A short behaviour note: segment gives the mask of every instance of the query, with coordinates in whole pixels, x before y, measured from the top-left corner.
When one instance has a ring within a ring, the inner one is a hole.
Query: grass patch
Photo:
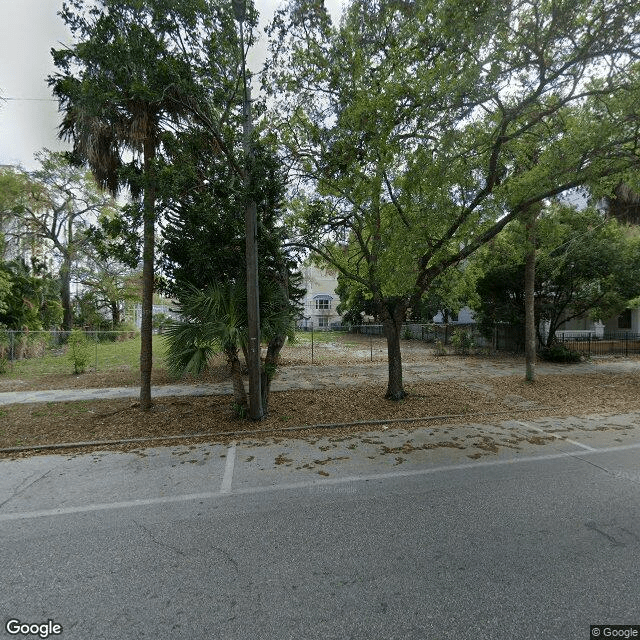
[[[346,336],[349,335],[346,331],[308,331],[306,332],[296,332],[294,344],[304,345],[302,344],[311,344],[312,336],[313,334],[313,340],[314,344],[318,343],[330,343],[340,341]]]
[[[88,359],[87,366],[88,370],[96,370],[97,363],[97,371],[106,371],[118,368],[138,369],[140,360],[140,336],[123,341],[105,342],[90,342],[88,346]],[[43,356],[14,361],[8,365],[6,373],[0,375],[1,379],[18,379],[27,380],[49,375],[73,374],[73,366],[69,361],[66,347],[57,347],[52,349],[48,349]],[[166,350],[166,344],[162,335],[156,335],[153,339],[153,367],[164,367],[164,361]]]

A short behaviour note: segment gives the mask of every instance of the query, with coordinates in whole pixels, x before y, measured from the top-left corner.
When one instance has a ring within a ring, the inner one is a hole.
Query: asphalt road
[[[352,639],[587,640],[591,624],[640,624],[640,435],[631,424],[622,443],[618,433],[595,430],[542,446],[531,445],[474,460],[455,449],[413,451],[398,465],[397,458],[369,455],[381,442],[398,443],[398,433],[377,434],[355,448],[352,441],[278,442],[265,446],[249,443],[148,450],[137,454],[95,454],[0,461],[0,637],[39,637],[9,634],[5,626],[8,620],[62,625],[62,640],[198,639]]]

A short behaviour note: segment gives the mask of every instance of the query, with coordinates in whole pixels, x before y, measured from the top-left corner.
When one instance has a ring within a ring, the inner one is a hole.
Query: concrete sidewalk
[[[272,384],[272,391],[323,389],[341,387],[387,384],[387,363],[363,363],[355,365],[318,365],[286,366],[279,370]],[[425,364],[408,363],[403,366],[404,382],[408,384],[419,382],[453,379],[478,381],[487,378],[517,375],[524,375],[524,363],[512,360],[493,360],[477,358],[462,358],[442,357]],[[14,391],[0,393],[0,405],[126,398],[138,398],[139,387],[117,387],[113,388],[88,388],[53,390]],[[538,375],[579,375],[599,373],[640,373],[640,360],[618,359],[594,360],[587,362],[569,364],[538,363],[537,368]],[[231,382],[204,384],[180,384],[155,386],[151,389],[153,397],[229,395],[233,392]]]

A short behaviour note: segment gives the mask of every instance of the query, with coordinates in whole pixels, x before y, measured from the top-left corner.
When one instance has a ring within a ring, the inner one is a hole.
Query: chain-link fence
[[[522,327],[499,325],[481,331],[479,325],[405,324],[401,331],[401,349],[404,362],[419,362],[434,356],[503,352],[520,353],[524,352],[524,331]],[[361,362],[387,362],[387,344],[381,324],[367,324],[336,327],[326,330],[299,330],[295,342],[287,342],[281,354],[282,364],[355,364]],[[73,333],[62,331],[24,331],[0,330],[0,373],[15,366],[37,368],[39,373],[61,373],[69,368],[70,337]],[[135,370],[139,367],[140,339],[136,331],[82,331],[83,356],[87,370],[100,371],[120,367]],[[618,332],[598,337],[584,332],[574,336],[568,331],[558,333],[558,341],[571,350],[587,356],[612,354],[626,356],[640,353],[640,333]],[[162,367],[165,345],[161,335],[154,335],[154,361]]]
[[[0,369],[9,368],[15,364],[34,360],[53,363],[69,353],[70,343],[82,345],[88,367],[97,371],[101,367],[123,364],[130,364],[131,357],[139,357],[139,333],[135,331],[78,331],[72,332],[55,330],[49,331],[32,331],[0,330]],[[75,341],[71,336],[76,336]],[[54,365],[53,370],[58,370]]]
[[[476,324],[407,324],[401,328],[401,349],[404,361],[421,360],[432,355],[487,353],[499,350],[515,352],[524,351],[523,332],[516,327],[498,326],[484,334]],[[283,360],[288,363],[303,364],[331,364],[339,361],[349,363],[369,361],[380,362],[387,360],[387,344],[382,325],[377,324],[333,326],[329,329],[319,330],[313,328],[303,329],[298,332],[294,343],[287,343],[282,353]]]

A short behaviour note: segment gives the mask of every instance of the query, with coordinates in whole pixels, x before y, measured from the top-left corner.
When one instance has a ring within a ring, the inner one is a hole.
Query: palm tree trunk
[[[154,251],[155,203],[154,162],[156,150],[155,142],[149,134],[145,139],[143,144],[145,181],[143,207],[143,276],[140,367],[141,372],[140,407],[142,411],[149,411],[152,405],[151,394],[152,350],[152,321],[154,278]]]
[[[231,348],[225,350],[227,361],[230,367],[233,387],[233,394],[236,413],[241,416],[245,416],[248,408],[248,403],[246,391],[242,374],[242,366],[238,357],[238,353],[236,349]]]
[[[267,353],[265,359],[263,373],[261,377],[261,384],[262,402],[263,416],[268,415],[268,401],[272,380],[275,374],[279,360],[279,355],[284,345],[286,338],[284,335],[277,335],[269,341],[267,348]]]

